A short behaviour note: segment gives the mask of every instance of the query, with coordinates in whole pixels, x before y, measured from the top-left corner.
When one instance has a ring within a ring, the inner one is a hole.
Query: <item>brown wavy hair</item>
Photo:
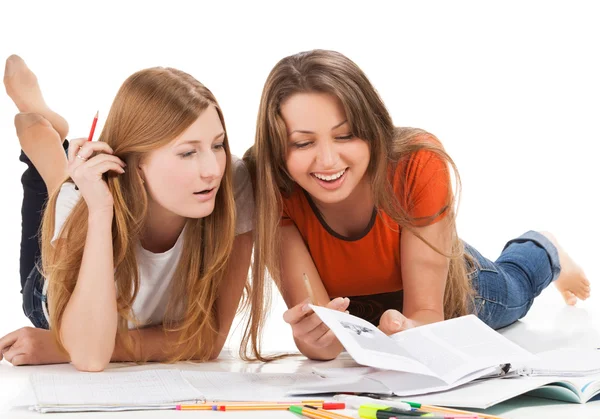
[[[457,197],[460,190],[460,177],[454,163],[435,136],[421,129],[395,127],[387,109],[377,92],[360,68],[352,61],[341,53],[324,50],[313,50],[289,56],[278,62],[268,76],[262,95],[258,115],[255,143],[246,153],[244,158],[253,176],[256,198],[255,243],[253,268],[253,278],[263,277],[268,272],[279,287],[281,271],[279,256],[281,241],[279,226],[282,204],[282,196],[288,196],[296,185],[286,171],[287,135],[286,127],[280,111],[282,103],[296,93],[318,92],[331,94],[340,100],[353,134],[367,142],[370,149],[370,160],[367,170],[375,205],[379,212],[386,213],[398,226],[414,233],[430,247],[451,259],[446,283],[444,299],[444,314],[446,319],[469,313],[473,307],[473,292],[465,258],[471,263],[471,259],[464,251],[464,247],[456,232],[456,217]],[[452,230],[452,245],[450,255],[436,248],[415,231],[415,227],[426,225],[434,220],[439,213],[425,219],[415,219],[410,217],[406,208],[397,198],[389,176],[418,150],[429,150],[449,164],[453,169],[456,186],[454,193],[449,187],[447,202],[441,212],[445,212]]]
[[[224,278],[235,235],[235,207],[233,195],[231,156],[226,133],[224,143],[227,159],[226,169],[216,196],[214,211],[204,218],[187,219],[181,256],[170,289],[171,293],[163,322],[164,330],[180,332],[178,351],[173,351],[170,361],[182,360],[185,353],[195,353],[195,359],[206,360],[211,357],[218,331],[218,320],[216,316],[216,298]],[[98,141],[105,141],[129,167],[135,167],[147,153],[171,142],[193,123],[203,111],[212,106],[216,109],[224,129],[225,124],[222,112],[212,92],[190,75],[177,69],[157,67],[138,71],[123,83],[115,98]],[[135,253],[135,244],[139,242],[148,213],[148,195],[138,170],[130,170],[119,176],[107,176],[107,183],[114,200],[114,216],[112,228],[117,305],[119,318],[117,337],[133,357],[133,344],[127,332],[129,321],[136,322],[131,309],[141,284]],[[88,212],[85,200],[80,199],[68,217],[62,229],[61,237],[55,247],[51,242],[54,233],[57,190],[50,197],[43,219],[41,240],[43,272],[49,283],[48,291],[50,322],[59,344],[63,313],[75,287],[86,241]]]

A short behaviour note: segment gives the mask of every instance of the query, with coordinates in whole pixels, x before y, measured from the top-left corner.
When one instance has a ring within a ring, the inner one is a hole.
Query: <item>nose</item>
[[[335,145],[332,141],[322,141],[320,145],[319,144],[317,159],[320,162],[324,169],[333,168],[336,166],[339,158]]]
[[[202,153],[198,162],[198,166],[199,176],[203,179],[210,181],[220,176],[221,172],[221,168],[217,156],[214,152],[210,151]]]

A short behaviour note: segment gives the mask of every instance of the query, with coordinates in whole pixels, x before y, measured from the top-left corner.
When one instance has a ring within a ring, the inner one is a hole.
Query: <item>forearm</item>
[[[94,371],[102,370],[109,363],[114,349],[118,317],[116,299],[116,291],[114,281],[113,252],[111,228],[112,224],[112,213],[105,212],[97,214],[90,214],[88,221],[88,230],[79,275],[72,295],[65,309],[62,321],[60,333],[62,342],[76,368],[83,370]]]
[[[111,360],[113,362],[137,362],[141,361],[148,362],[162,362],[169,361],[175,354],[179,354],[179,342],[180,332],[169,331],[165,331],[162,326],[156,326],[140,329],[132,329],[127,332],[132,346],[132,353],[128,351],[122,341],[117,341]],[[201,352],[198,348],[192,348],[183,354],[183,359],[190,360],[194,360],[198,359]],[[216,358],[220,352],[224,344],[224,340],[217,339],[212,358]]]
[[[411,327],[416,327],[425,325],[445,320],[444,319],[444,314],[436,310],[428,309],[421,309],[410,314],[406,316],[411,323]]]

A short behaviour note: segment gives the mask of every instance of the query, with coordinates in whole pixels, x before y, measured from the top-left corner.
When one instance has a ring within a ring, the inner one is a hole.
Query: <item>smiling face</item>
[[[360,184],[367,181],[366,173],[370,158],[369,146],[365,141],[353,135],[342,104],[336,97],[329,93],[295,93],[281,104],[281,114],[286,125],[288,138],[286,163],[288,172],[294,181],[311,195],[314,200],[322,204],[339,203],[347,199]]]
[[[201,218],[210,215],[214,208],[216,195],[226,167],[227,157],[224,145],[225,133],[217,112],[213,106],[209,106],[183,133],[169,143],[147,154],[139,165],[148,192],[150,208],[153,212],[187,218]]]

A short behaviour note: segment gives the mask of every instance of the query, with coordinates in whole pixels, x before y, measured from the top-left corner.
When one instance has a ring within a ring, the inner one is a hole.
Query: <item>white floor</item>
[[[576,307],[566,307],[556,290],[552,288],[543,292],[534,304],[530,312],[524,319],[502,331],[506,336],[533,352],[562,347],[600,347],[600,307],[596,302],[600,297],[592,298]],[[488,409],[487,413],[499,415],[508,418],[563,418],[567,417],[588,418],[600,418],[600,402],[592,402],[586,405],[576,405],[550,401],[523,396]],[[17,418],[33,417],[37,415],[22,408],[12,408],[11,405],[26,385],[29,374],[39,371],[65,371],[73,368],[69,365],[31,367],[13,367],[3,361],[0,365],[0,417]],[[315,364],[300,357],[295,357],[269,364],[247,364],[231,357],[224,353],[221,360],[214,363],[200,365],[186,364],[180,367],[225,371],[294,372],[308,369]],[[293,350],[291,335],[282,323],[280,314],[283,309],[280,302],[274,308],[274,312],[266,332],[266,349],[271,350]],[[110,413],[110,417],[166,417],[170,415],[211,415],[206,412],[171,412]],[[269,418],[290,417],[290,412],[235,412],[227,414],[247,418],[254,417]],[[103,418],[108,416],[102,413],[76,415],[83,417]],[[124,364],[114,364],[110,368],[146,368]]]

